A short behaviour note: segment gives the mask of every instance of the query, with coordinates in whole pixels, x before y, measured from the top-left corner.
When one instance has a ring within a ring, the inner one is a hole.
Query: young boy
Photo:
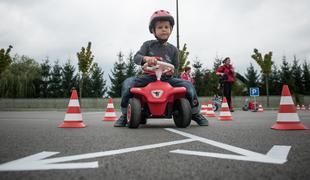
[[[178,49],[169,43],[167,42],[170,35],[172,31],[174,24],[174,19],[168,11],[160,10],[155,12],[151,17],[149,25],[149,31],[154,35],[157,40],[146,41],[135,55],[134,60],[136,64],[141,65],[148,63],[149,66],[156,65],[157,61],[161,60],[168,63],[173,64],[176,69],[174,73],[171,69],[170,69],[163,74],[160,81],[168,82],[171,86],[176,87],[184,87],[187,89],[186,96],[190,103],[192,108],[192,120],[196,121],[198,125],[203,126],[207,126],[208,122],[206,118],[199,114],[199,104],[196,92],[191,82],[179,79],[180,78],[174,78],[172,74],[177,74],[177,69],[179,66]],[[150,71],[145,70],[143,75],[138,77],[133,77],[127,78],[124,82],[122,86],[122,93],[121,108],[122,114],[120,118],[115,122],[114,127],[122,127],[126,126],[127,120],[127,108],[129,99],[134,96],[130,92],[130,87],[144,87],[151,82],[157,81],[154,72],[148,72]]]

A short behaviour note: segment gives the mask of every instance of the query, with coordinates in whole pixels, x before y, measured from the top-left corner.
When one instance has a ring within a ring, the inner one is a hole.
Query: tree
[[[303,93],[302,75],[302,71],[297,59],[295,55],[294,54],[293,66],[292,64],[291,71],[291,80],[292,92],[295,97],[295,102],[299,104],[301,103],[300,100],[299,94]]]
[[[272,72],[269,78],[270,79],[269,84],[271,95],[280,95],[280,94],[282,90],[282,85],[280,81],[281,81],[280,78],[280,70],[278,70],[277,66],[274,64],[272,67]]]
[[[200,93],[204,96],[213,96],[214,94],[218,94],[218,90],[217,88],[218,82],[218,78],[216,74],[210,70],[208,69],[204,69],[202,70],[203,76],[202,83],[204,84]]]
[[[92,67],[91,84],[91,97],[101,97],[106,93],[106,89],[105,84],[106,86],[106,82],[103,78],[103,75],[104,73],[100,67],[99,68],[98,63],[94,63]]]
[[[0,80],[0,88],[1,96],[4,97],[17,98],[37,97],[38,88],[37,83],[40,79],[40,68],[39,64],[29,57],[23,56],[20,57],[16,55],[12,60],[12,64],[4,71]]]
[[[115,62],[114,65],[112,72],[111,70],[112,76],[109,75],[110,80],[111,82],[111,86],[109,91],[108,94],[111,97],[121,97],[121,94],[122,84],[126,78],[125,74],[126,70],[126,65],[123,59],[123,55],[120,51],[117,56],[118,56],[118,61]]]
[[[223,59],[224,58],[219,58],[218,55],[215,57],[215,60],[213,64],[213,70],[215,73],[220,66],[221,66]]]
[[[209,88],[212,92],[212,94],[210,95],[212,95],[216,94],[221,96],[222,94],[222,92],[220,88],[219,90],[220,85],[219,87],[219,76],[217,75],[216,74],[217,69],[221,66],[222,62],[222,58],[219,58],[217,54],[214,60],[213,67],[213,72],[212,72],[209,80],[211,81]]]
[[[306,60],[305,60],[302,66],[302,72],[303,70],[302,79],[303,85],[305,94],[308,95],[310,95],[310,80],[309,82],[310,76],[309,65]]]
[[[206,80],[202,77],[204,77],[204,75],[202,67],[202,63],[196,59],[194,62],[193,67],[194,68],[193,75],[194,83],[195,81],[194,85],[198,96],[205,95],[204,92],[205,85],[204,80]]]
[[[93,61],[94,57],[92,54],[91,47],[91,42],[88,42],[87,48],[82,47],[80,52],[77,53],[78,60],[79,72],[81,72],[81,77],[79,85],[80,92],[80,98],[82,98],[82,90],[84,78],[89,75],[89,71]]]
[[[272,60],[272,54],[271,50],[268,54],[263,55],[265,56],[263,58],[262,55],[255,47],[254,52],[255,53],[251,56],[258,64],[261,68],[261,70],[264,76],[266,81],[265,82],[266,87],[267,103],[267,107],[269,107],[269,82],[268,84],[269,75],[270,75],[272,71],[271,67],[272,68],[273,61]]]
[[[16,91],[15,87],[13,86],[15,82],[14,79],[15,79],[15,75],[12,73],[11,68],[12,67],[8,67],[7,69],[3,71],[1,76],[0,79],[0,97],[4,97],[5,98],[9,97],[13,97],[14,91]]]
[[[78,76],[74,75],[75,69],[76,68],[72,65],[70,60],[68,59],[64,66],[62,68],[62,73],[61,71],[62,77],[62,87],[64,95],[64,97],[70,97],[72,89],[75,89],[77,86],[77,77]]]
[[[242,81],[237,80],[233,83],[232,88],[232,94],[235,96],[243,96],[248,94],[247,88],[246,84],[242,83]]]
[[[179,51],[179,61],[178,74],[181,74],[184,70],[185,66],[189,64],[189,60],[188,62],[187,60],[189,53],[187,50],[186,44],[186,42],[183,46],[182,50]]]
[[[137,72],[136,74],[136,64],[134,63],[133,56],[133,52],[130,52],[128,59],[127,57],[126,72],[126,78],[134,76],[136,76]]]
[[[4,48],[0,49],[0,77],[1,79],[1,75],[4,70],[12,63],[12,60],[9,54],[11,50],[13,47],[12,48],[11,44],[7,50],[2,49]]]
[[[51,77],[49,83],[50,83],[48,89],[50,96],[54,98],[61,97],[63,97],[62,80],[62,69],[60,65],[58,60],[56,61],[55,62],[51,72]]]
[[[292,82],[291,82],[292,80],[290,66],[286,59],[286,56],[283,56],[281,68],[280,79],[281,84],[285,84],[289,85],[289,88],[292,89]]]
[[[293,89],[294,92],[300,94],[304,92],[302,80],[302,69],[298,62],[297,58],[296,57],[295,55],[294,58],[291,70],[292,83]]]
[[[92,83],[91,74],[90,74],[86,76],[84,76],[82,87],[82,93],[83,91],[82,96],[85,97],[92,97],[93,93],[92,88]]]
[[[50,66],[48,57],[47,56],[45,60],[43,60],[43,61],[40,65],[41,70],[40,72],[41,76],[40,83],[40,97],[48,97],[48,92],[50,77],[50,72],[51,66]]]
[[[255,70],[253,65],[251,64],[253,63],[250,63],[250,67],[247,68],[247,72],[246,72],[245,76],[247,80],[247,84],[246,85],[248,89],[251,87],[258,87],[258,83],[259,75],[257,71]]]

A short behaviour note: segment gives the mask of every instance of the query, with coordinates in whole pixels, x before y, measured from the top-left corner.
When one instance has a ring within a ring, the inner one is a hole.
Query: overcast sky
[[[26,55],[36,59],[40,64],[47,55],[52,63],[59,58],[62,65],[68,58],[72,60],[73,64],[77,64],[76,52],[80,51],[82,46],[86,47],[88,41],[92,41],[92,50],[96,60],[105,72],[105,78],[110,72],[113,64],[117,59],[117,52],[122,51],[127,57],[130,51],[136,52],[144,41],[155,38],[148,31],[149,19],[153,12],[160,9],[169,10],[174,17],[176,13],[175,0],[0,0],[0,48],[7,48],[10,44],[14,47],[11,54]],[[259,69],[254,60],[250,58],[254,48],[258,48],[261,53],[274,52],[273,60],[280,66],[284,54],[291,63],[294,54],[302,62],[306,59],[310,62],[310,0],[179,0],[180,46],[186,42],[190,53],[189,60],[200,59],[204,66],[212,69],[214,57],[230,57],[237,71],[244,73],[251,61],[259,71]],[[176,45],[176,30],[175,28],[168,42]]]

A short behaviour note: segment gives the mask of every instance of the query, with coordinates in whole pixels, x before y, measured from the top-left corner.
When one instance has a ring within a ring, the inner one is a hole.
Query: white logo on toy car
[[[152,90],[151,93],[154,98],[160,98],[162,96],[163,92],[163,90]]]

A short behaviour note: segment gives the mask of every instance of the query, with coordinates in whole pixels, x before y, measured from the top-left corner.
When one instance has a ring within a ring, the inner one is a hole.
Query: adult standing
[[[233,66],[231,65],[231,61],[229,57],[227,57],[222,61],[223,65],[218,68],[216,72],[216,75],[219,75],[223,83],[223,95],[226,97],[229,108],[232,113],[234,111],[232,107],[231,100],[232,84],[233,86],[235,74]]]

